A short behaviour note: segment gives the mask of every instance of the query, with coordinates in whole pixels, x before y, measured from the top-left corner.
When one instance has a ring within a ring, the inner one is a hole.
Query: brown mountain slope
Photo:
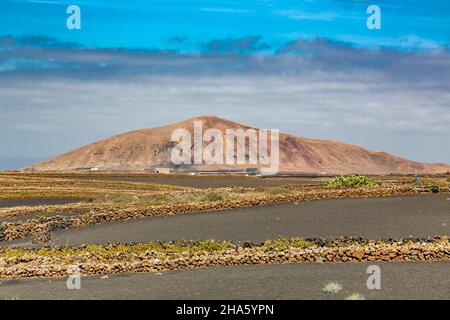
[[[195,120],[202,121],[204,131],[210,128],[215,128],[220,130],[241,128],[245,130],[251,127],[213,116],[202,116],[161,127],[132,131],[108,138],[85,146],[34,165],[25,169],[35,171],[67,171],[94,167],[105,170],[140,171],[160,167],[173,167],[171,160],[171,151],[174,145],[171,141],[171,134],[175,129],[184,128],[190,131],[193,137],[193,124]],[[450,171],[450,166],[446,164],[430,164],[411,161],[382,152],[375,152],[353,145],[332,141],[304,138],[280,133],[280,172],[344,174],[354,173],[377,174],[384,174],[395,173],[399,174],[416,173],[442,173]],[[201,169],[214,169],[227,168],[227,165],[213,166],[202,165],[194,168]],[[247,165],[243,167],[255,167],[255,165]]]

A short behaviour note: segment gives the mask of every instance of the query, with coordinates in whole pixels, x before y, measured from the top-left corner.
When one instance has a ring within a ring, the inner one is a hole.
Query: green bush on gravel
[[[378,184],[376,182],[366,176],[354,175],[350,175],[352,176],[342,176],[338,177],[326,182],[325,185],[328,187],[351,186],[349,187],[374,187]]]

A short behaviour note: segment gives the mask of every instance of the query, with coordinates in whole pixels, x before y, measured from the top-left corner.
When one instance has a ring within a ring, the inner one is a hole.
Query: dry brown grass
[[[76,179],[76,175],[73,179],[64,179],[65,175],[47,175],[15,173],[2,173],[0,176],[0,199],[15,199],[38,198],[69,198],[92,199],[107,197],[111,198],[123,195],[128,195],[130,196],[154,193],[156,194],[165,192],[168,193],[178,191],[187,191],[194,188],[183,187],[172,185],[154,184],[148,183],[101,180],[95,180],[95,176],[90,179]]]

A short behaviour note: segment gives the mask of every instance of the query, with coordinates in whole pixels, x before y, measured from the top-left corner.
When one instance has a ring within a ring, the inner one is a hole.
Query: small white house
[[[164,174],[169,174],[170,172],[170,168],[155,168],[155,173]]]

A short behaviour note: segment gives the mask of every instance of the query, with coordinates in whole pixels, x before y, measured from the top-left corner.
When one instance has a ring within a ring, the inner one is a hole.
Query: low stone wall
[[[265,244],[256,245],[250,244],[241,244],[233,245],[228,249],[219,251],[183,252],[164,252],[148,250],[138,253],[117,252],[109,255],[107,249],[93,252],[88,250],[75,255],[48,254],[40,255],[38,250],[19,251],[16,255],[10,253],[6,255],[0,251],[0,279],[7,279],[37,277],[67,277],[69,266],[77,265],[82,275],[108,274],[130,272],[155,272],[185,269],[226,266],[268,264],[303,263],[330,263],[397,261],[450,261],[450,243],[448,237],[429,239],[407,239],[396,241],[383,241],[353,240],[349,241],[311,240],[305,240],[312,243],[312,247],[304,248],[291,247],[282,249]],[[53,249],[59,253],[67,248]]]

